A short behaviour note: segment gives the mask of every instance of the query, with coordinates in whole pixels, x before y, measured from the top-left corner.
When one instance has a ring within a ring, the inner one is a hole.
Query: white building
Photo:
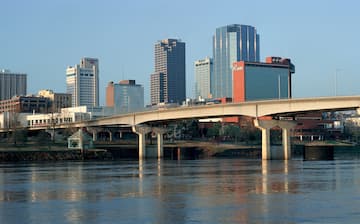
[[[144,111],[144,89],[142,85],[136,84],[135,80],[123,80],[117,83],[110,82],[107,87],[106,92],[106,106],[114,108],[114,113],[123,113],[139,111]]]
[[[95,106],[95,107],[99,106],[99,63],[98,59],[94,58],[82,58],[80,64],[81,65],[75,65],[74,67],[70,66],[67,68],[66,73],[67,93],[72,94],[72,107],[79,106]]]
[[[17,127],[25,127],[27,126],[26,117],[29,114],[27,113],[22,113],[6,112],[2,112],[4,113],[0,113],[0,129],[7,129]]]
[[[210,78],[212,73],[213,67],[213,63],[211,58],[207,57],[204,59],[195,61],[194,65],[195,73],[195,98],[202,97],[200,98],[206,99],[211,98],[210,85]]]
[[[78,122],[95,119],[100,117],[109,116],[113,115],[113,109],[105,107],[96,107],[80,106],[78,107],[62,108],[60,113],[38,114],[32,114],[25,117],[25,124],[24,126],[31,127],[47,127],[51,128],[54,125]]]
[[[52,113],[50,114],[37,114],[27,115],[26,117],[27,127],[46,127],[50,128],[56,125],[61,124],[76,122],[77,121],[88,120],[90,119],[88,114],[84,113]]]
[[[0,100],[3,100],[10,99],[14,96],[26,95],[27,89],[27,76],[26,74],[18,73],[13,73],[8,70],[0,69]]]

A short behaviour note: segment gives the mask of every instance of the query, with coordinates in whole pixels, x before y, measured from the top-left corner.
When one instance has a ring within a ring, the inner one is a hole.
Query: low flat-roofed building
[[[0,101],[0,114],[1,112],[5,112],[28,113],[49,113],[50,111],[50,100],[49,98],[34,96],[17,96],[10,99]]]

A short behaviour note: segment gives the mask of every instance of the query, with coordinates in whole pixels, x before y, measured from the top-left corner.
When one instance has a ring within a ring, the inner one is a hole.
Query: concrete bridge
[[[256,101],[238,103],[220,104],[163,109],[113,116],[90,121],[83,124],[88,127],[114,125],[129,125],[133,127],[133,131],[139,135],[139,157],[145,157],[145,134],[151,131],[151,128],[143,125],[154,123],[181,119],[222,117],[233,116],[240,116],[238,115],[253,117],[255,126],[262,130],[262,159],[266,160],[271,159],[270,142],[270,129],[277,126],[282,129],[283,140],[284,160],[291,159],[290,136],[290,130],[297,124],[293,121],[281,120],[281,117],[290,117],[298,114],[315,111],[331,111],[354,110],[360,107],[360,96],[342,96],[340,97],[324,97],[297,99],[276,100]],[[164,130],[159,129],[154,132],[158,135],[158,156],[162,157],[162,136]],[[273,118],[272,120],[260,120],[265,116],[269,116]]]
[[[71,127],[87,127],[112,126],[116,125],[125,126],[130,126],[135,133],[139,135],[139,158],[145,157],[145,135],[151,131],[156,132],[158,139],[158,156],[163,157],[162,146],[164,130],[160,128],[155,129],[150,127],[149,125],[167,121],[185,119],[222,117],[233,116],[240,116],[238,115],[253,117],[255,126],[262,130],[262,159],[266,160],[271,159],[270,142],[270,129],[277,126],[282,129],[283,140],[284,160],[291,159],[290,140],[290,130],[297,124],[293,121],[281,120],[282,117],[290,117],[298,114],[316,111],[331,111],[354,110],[360,108],[360,96],[338,96],[336,97],[325,97],[279,100],[254,101],[238,103],[219,104],[184,107],[168,108],[164,108],[156,110],[117,115],[78,123],[73,123]],[[261,120],[265,116],[270,116],[273,120]],[[63,128],[62,125],[57,125],[56,128]],[[70,127],[67,123],[64,128]]]
[[[86,126],[98,126],[119,124],[128,125],[136,125],[154,122],[173,120],[197,118],[209,118],[216,117],[237,116],[242,115],[257,118],[265,116],[280,117],[287,117],[311,111],[336,111],[357,109],[360,105],[360,96],[345,96],[341,97],[324,97],[312,98],[296,99],[276,100],[254,101],[238,103],[218,104],[198,106],[180,107],[133,113],[117,115],[86,122]]]

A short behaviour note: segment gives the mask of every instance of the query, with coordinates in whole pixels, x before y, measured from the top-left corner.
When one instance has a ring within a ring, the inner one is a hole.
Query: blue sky
[[[153,0],[106,0],[102,1],[88,0],[61,0],[56,1],[40,0],[0,0],[0,68],[9,69],[14,72],[23,72],[28,74],[28,93],[36,93],[41,89],[52,89],[57,92],[66,92],[65,71],[67,66],[78,64],[83,56],[100,58],[100,102],[104,104],[106,84],[110,81],[118,81],[122,79],[134,79],[145,87],[145,102],[149,102],[149,78],[154,69],[154,45],[156,41],[168,38],[179,38],[186,43],[187,96],[193,97],[194,77],[193,61],[212,55],[212,37],[217,27],[235,23],[255,26],[260,36],[260,54],[262,62],[266,56],[278,56],[290,58],[297,68],[293,80],[293,96],[297,98],[301,97],[324,96],[341,95],[360,95],[360,72],[358,68],[360,48],[360,20],[360,1],[311,0],[293,1],[282,0],[264,1],[223,0],[219,1],[189,0],[175,1]]]

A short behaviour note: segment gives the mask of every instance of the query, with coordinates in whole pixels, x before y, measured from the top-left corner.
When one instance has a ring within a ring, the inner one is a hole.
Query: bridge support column
[[[151,127],[145,126],[132,126],[132,128],[133,132],[137,134],[139,139],[138,141],[139,155],[139,159],[142,159],[146,157],[146,134],[150,132],[151,131]]]
[[[113,134],[111,130],[108,130],[109,137],[109,141],[112,142],[113,140]]]
[[[163,156],[163,136],[167,131],[166,129],[162,128],[155,127],[154,129],[153,127],[153,131],[157,136],[157,154],[158,158],[162,158]]]
[[[272,159],[271,153],[270,140],[270,129],[277,126],[281,128],[282,130],[282,138],[283,156],[283,160],[287,160],[291,159],[291,150],[290,135],[290,131],[296,124],[296,123],[292,121],[272,120],[261,120],[255,119],[254,122],[255,127],[256,127],[262,130],[262,159],[264,160],[268,160]]]
[[[282,128],[282,143],[284,151],[284,160],[288,160],[291,159],[291,151],[290,134],[290,129],[284,128]]]
[[[123,136],[123,132],[121,131],[119,131],[119,137],[121,140]]]
[[[262,134],[262,160],[269,160],[271,159],[271,155],[270,138],[270,129],[274,126],[272,126],[273,124],[266,122],[265,121],[256,119],[254,122],[255,127],[259,128],[261,130]]]
[[[92,136],[93,142],[97,141],[98,131],[99,133],[99,128],[90,127],[90,129],[88,126],[87,130],[92,133]]]

